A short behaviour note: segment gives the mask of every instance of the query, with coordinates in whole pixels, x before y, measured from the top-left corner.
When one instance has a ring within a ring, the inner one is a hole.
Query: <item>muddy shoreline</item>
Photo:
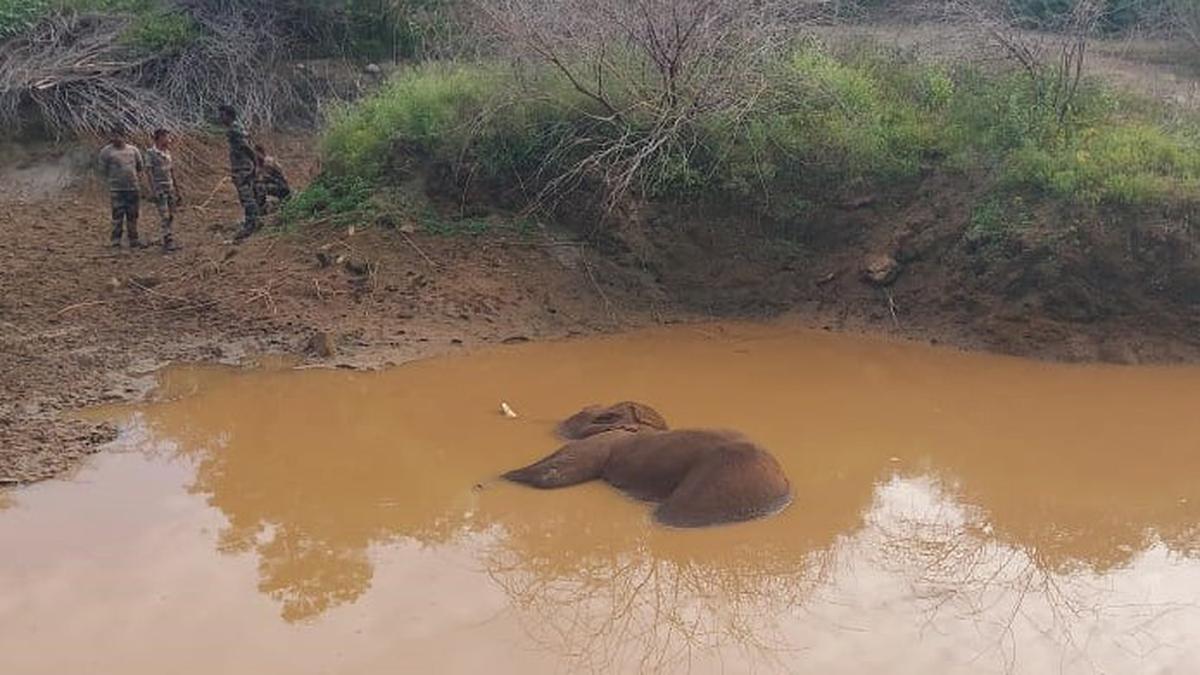
[[[1190,313],[1168,305],[1151,305],[1143,313],[1109,312],[1072,321],[1048,315],[1040,304],[992,297],[990,287],[972,288],[974,272],[955,258],[961,250],[937,243],[953,235],[953,219],[925,213],[962,211],[971,198],[934,185],[906,211],[880,214],[867,207],[837,217],[830,230],[859,233],[854,238],[807,242],[801,251],[746,244],[764,238],[718,217],[693,225],[687,213],[639,213],[607,242],[590,241],[570,230],[548,225],[520,232],[503,228],[476,234],[432,234],[398,223],[350,228],[318,223],[295,233],[269,232],[236,249],[226,243],[239,215],[232,191],[224,184],[219,148],[201,149],[188,180],[190,198],[177,229],[185,250],[167,257],[155,249],[113,252],[106,247],[106,194],[79,174],[79,149],[41,148],[3,168],[0,207],[5,214],[0,254],[0,486],[29,483],[59,475],[114,438],[114,429],[77,420],[72,413],[88,406],[142,400],[153,388],[155,370],[179,362],[249,365],[272,354],[299,358],[301,367],[375,368],[486,345],[611,333],[670,323],[723,319],[784,321],[791,325],[1053,360],[1162,363],[1200,361],[1200,346]],[[902,278],[884,289],[863,282],[859,268],[864,256],[896,246],[897,237],[913,231],[926,248],[910,261]],[[277,139],[277,152],[301,185],[318,170],[308,138]],[[147,208],[141,229],[152,236],[158,226]]]

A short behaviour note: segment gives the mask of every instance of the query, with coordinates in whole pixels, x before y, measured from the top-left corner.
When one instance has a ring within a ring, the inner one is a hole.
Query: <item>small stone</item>
[[[900,263],[893,256],[882,254],[875,254],[867,257],[864,263],[863,272],[863,279],[868,282],[877,286],[887,286],[895,282],[899,276],[901,271]]]
[[[306,347],[306,352],[321,358],[326,359],[331,358],[336,355],[337,351],[335,343],[332,337],[328,332],[320,331],[311,336]]]
[[[878,198],[874,195],[861,195],[843,201],[839,206],[845,210],[858,210],[875,204]]]
[[[353,258],[347,258],[344,263],[344,266],[347,271],[357,276],[365,276],[369,274],[371,268],[370,263],[364,260]]]
[[[158,277],[152,276],[134,276],[129,280],[130,286],[139,287],[145,289],[150,289],[159,285],[162,281]]]

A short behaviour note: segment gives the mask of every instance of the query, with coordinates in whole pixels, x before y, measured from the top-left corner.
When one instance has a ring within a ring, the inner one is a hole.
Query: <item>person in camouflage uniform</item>
[[[171,151],[172,135],[166,129],[159,129],[154,132],[154,144],[147,152],[147,166],[151,192],[159,214],[162,233],[162,245],[164,252],[169,253],[179,248],[174,239],[173,226],[177,208],[181,205],[182,200],[174,172],[174,163]]]
[[[114,128],[109,142],[99,153],[99,167],[110,189],[111,203],[111,246],[119,249],[123,233],[127,235],[130,249],[142,248],[137,229],[140,210],[139,176],[144,172],[145,167],[142,154],[137,147],[127,142],[124,128]]]
[[[267,205],[267,197],[274,197],[281,203],[290,198],[291,190],[281,166],[275,158],[267,153],[263,145],[254,145],[258,172],[256,193],[260,212],[265,212]]]
[[[257,177],[257,158],[247,132],[239,120],[237,111],[229,105],[219,108],[219,122],[225,127],[229,148],[231,175],[245,218],[240,230],[235,237],[235,243],[243,241],[259,229],[259,209],[256,191]]]

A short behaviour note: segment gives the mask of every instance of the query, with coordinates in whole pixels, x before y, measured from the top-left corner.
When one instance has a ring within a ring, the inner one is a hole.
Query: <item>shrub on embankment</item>
[[[291,207],[291,216],[361,207],[374,188],[395,185],[416,167],[456,176],[458,188],[481,187],[485,193],[514,192],[526,204],[553,207],[558,197],[606,190],[613,175],[634,160],[625,150],[653,137],[665,139],[642,156],[627,189],[641,198],[682,201],[718,199],[781,221],[796,220],[813,206],[908,184],[930,170],[962,173],[992,191],[1085,206],[1127,207],[1162,202],[1200,201],[1200,125],[1116,93],[1095,82],[1084,82],[1065,108],[1044,100],[1028,72],[986,73],[968,65],[953,67],[925,63],[903,52],[865,44],[839,50],[806,40],[770,63],[761,88],[744,105],[689,117],[667,136],[661,136],[661,119],[613,93],[606,104],[620,110],[620,118],[549,68],[512,69],[496,64],[424,64],[397,75],[379,93],[334,115],[324,136],[325,174],[317,183],[320,200],[303,196]]]
[[[229,101],[240,106],[252,122],[267,126],[289,121],[316,122],[324,101],[341,97],[346,86],[292,65],[300,59],[365,60],[414,58],[437,50],[447,36],[452,0],[283,0],[267,2],[256,0],[0,0],[0,123],[6,136],[21,132],[25,126],[40,127],[56,135],[96,134],[117,123],[140,128],[192,126],[203,122],[215,106]]]

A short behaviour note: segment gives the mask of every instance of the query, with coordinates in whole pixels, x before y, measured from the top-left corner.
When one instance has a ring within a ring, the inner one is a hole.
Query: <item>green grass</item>
[[[291,37],[299,51],[309,57],[347,56],[368,59],[419,56],[448,29],[451,13],[446,0],[408,0],[400,4],[383,0],[294,0],[280,4],[281,22],[296,32]],[[169,0],[0,0],[0,41],[18,35],[52,12],[98,13],[125,15],[133,20],[122,41],[136,48],[157,54],[169,55],[189,46],[201,33],[200,27],[185,10]]]
[[[333,174],[374,179],[379,177],[398,153],[414,151],[434,155],[449,155],[458,150],[469,132],[468,128],[474,116],[480,113],[484,104],[497,92],[497,85],[503,78],[497,73],[479,68],[427,65],[412,70],[388,83],[380,92],[356,105],[345,107],[332,116],[323,144],[327,164]]]
[[[1013,153],[1006,165],[1005,178],[1014,186],[1027,187],[1057,198],[1095,204],[1139,205],[1168,200],[1194,200],[1200,193],[1200,147],[1193,132],[1168,129],[1143,121],[1130,121],[1079,130],[1069,139],[1050,147],[1026,144]]]
[[[48,11],[50,4],[49,0],[0,0],[0,40],[4,40],[19,34],[26,30]]]
[[[642,167],[634,189],[647,198],[686,201],[713,197],[757,211],[782,222],[804,218],[839,195],[877,189],[903,189],[929,168],[960,172],[988,182],[996,194],[1093,206],[1128,207],[1168,200],[1200,201],[1200,126],[1195,119],[1172,119],[1159,107],[1116,95],[1096,82],[1085,82],[1064,116],[1040,99],[1033,82],[1024,74],[989,75],[966,67],[955,69],[923,63],[906,53],[867,45],[837,51],[811,41],[799,45],[769,72],[770,87],[750,110],[736,117],[707,115],[686,126]],[[419,163],[438,165],[501,184],[525,186],[530,194],[613,134],[642,135],[650,122],[630,113],[622,126],[596,123],[596,110],[550,71],[516,78],[509,70],[485,65],[432,64],[401,72],[378,94],[333,116],[324,138],[327,175],[381,188],[393,184]],[[988,232],[986,208],[974,229]]]
[[[1032,224],[1033,218],[1028,205],[1021,196],[1001,193],[991,196],[976,206],[964,235],[968,243],[980,248],[986,248],[1001,245],[1016,238]]]
[[[163,0],[0,0],[0,40],[13,37],[32,27],[41,18],[52,12],[98,13],[129,16],[132,22],[120,40],[132,47],[151,53],[169,55],[185,48],[200,36],[200,29],[192,18]]]
[[[285,203],[281,212],[281,220],[286,224],[326,217],[336,218],[364,210],[368,205],[374,192],[374,187],[372,183],[361,177],[325,174],[304,190]]]

